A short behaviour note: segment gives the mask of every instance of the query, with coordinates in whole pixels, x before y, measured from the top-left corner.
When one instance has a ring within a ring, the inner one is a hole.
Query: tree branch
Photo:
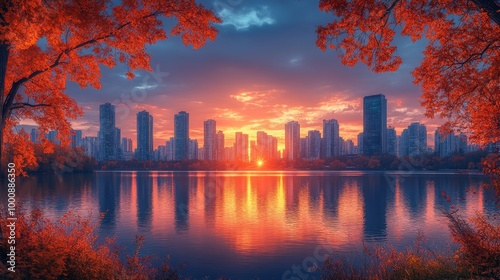
[[[32,108],[41,107],[50,107],[53,105],[49,104],[43,104],[45,103],[39,104],[32,104],[25,102],[19,102],[17,103],[13,103],[11,106],[10,110],[18,109],[28,107]]]

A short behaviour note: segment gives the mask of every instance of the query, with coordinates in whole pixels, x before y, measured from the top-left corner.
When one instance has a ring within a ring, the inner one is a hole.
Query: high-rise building
[[[306,142],[306,157],[310,160],[318,159],[320,157],[321,147],[321,134],[319,131],[315,130],[310,130],[312,131],[308,131],[308,134]]]
[[[383,94],[377,94],[379,95],[365,96],[363,100],[363,154],[369,156],[385,153],[386,152],[387,126],[387,100]]]
[[[175,159],[175,141],[173,137],[172,137],[167,141],[166,142],[166,160],[169,161],[174,161]]]
[[[263,131],[258,131],[256,136],[256,140],[253,147],[251,156],[253,160],[261,160],[274,159],[278,158],[277,142],[277,138],[270,135]]]
[[[350,155],[355,154],[354,144],[352,140],[350,139],[349,139],[345,141],[344,146],[345,154]]]
[[[248,138],[248,134],[244,134],[241,132],[236,132],[235,137],[234,149],[235,155],[235,160],[241,161],[248,162],[249,158],[248,157],[248,147],[249,143]]]
[[[427,135],[426,126],[417,122],[408,125],[408,155],[411,156],[426,154],[427,152]]]
[[[306,159],[307,157],[307,140],[308,142],[307,136],[304,138],[300,138],[299,158],[302,159]]]
[[[136,158],[139,160],[152,160],[153,144],[153,118],[147,111],[143,110],[143,111],[137,113],[137,147]]]
[[[31,142],[37,144],[41,143],[40,142],[39,138],[40,136],[40,131],[38,129],[34,128],[31,131],[30,136]]]
[[[343,138],[344,137],[339,137],[339,155],[345,155],[345,142]]]
[[[52,130],[50,131],[46,134],[46,138],[53,143],[57,145],[60,145],[60,141],[57,137],[58,135],[58,131]]]
[[[174,119],[174,126],[175,156],[175,160],[179,161],[180,160],[184,160],[188,159],[189,143],[189,115],[186,111],[182,111],[177,114],[175,114]]]
[[[403,130],[398,142],[398,156],[411,156],[422,155],[427,153],[427,134],[425,125],[416,122],[411,124],[407,128]]]
[[[299,158],[300,154],[300,124],[296,121],[291,121],[285,124],[285,157],[283,157],[287,160],[295,160]]]
[[[98,158],[99,150],[99,146],[98,137],[88,137],[88,136],[83,138],[83,145],[84,151],[87,156],[91,158],[97,159]]]
[[[323,150],[324,158],[330,158],[335,157],[340,155],[339,134],[339,126],[338,121],[334,119],[328,120],[323,120],[323,143],[324,145]]]
[[[216,137],[216,144],[217,160],[223,161],[224,159],[225,161],[225,140],[223,131],[218,131]]]
[[[123,153],[128,153],[132,152],[132,139],[123,137],[121,140],[121,148]]]
[[[189,160],[193,160],[198,159],[198,141],[195,139],[189,139],[188,150],[188,158]]]
[[[439,133],[439,129],[436,129],[435,134],[435,152],[441,157],[445,157],[454,154],[458,153],[462,154],[467,152],[467,137],[463,134],[455,135],[454,131],[449,134],[444,136]]]
[[[105,103],[100,105],[100,129],[98,133],[99,141],[99,155],[98,159],[101,161],[110,160],[118,160],[120,153],[119,140],[120,142],[120,131],[116,128],[115,123],[115,106],[109,103]]]
[[[82,131],[80,130],[71,130],[71,141],[70,143],[71,147],[79,147],[83,146],[83,144],[82,139],[83,141],[82,135]]]
[[[388,154],[395,155],[397,154],[397,141],[395,128],[391,127],[388,127],[387,130],[387,147],[386,151]]]
[[[121,141],[121,146],[122,158],[125,160],[129,160],[133,158],[134,157],[132,149],[132,139],[128,138],[122,138]]]
[[[364,142],[363,137],[363,133],[359,133],[357,137],[358,150],[358,154],[363,154],[364,148],[363,144]]]
[[[211,119],[204,121],[204,148],[203,146],[204,152],[204,160],[216,160],[217,158],[217,146],[216,139],[217,141],[216,130],[216,121]]]

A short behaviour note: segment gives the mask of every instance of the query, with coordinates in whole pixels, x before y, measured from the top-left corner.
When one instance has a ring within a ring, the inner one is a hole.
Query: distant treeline
[[[320,159],[310,160],[302,159],[293,161],[279,160],[264,160],[261,167],[255,162],[221,161],[205,161],[199,160],[177,161],[141,161],[137,160],[119,161],[109,161],[98,164],[97,168],[101,170],[214,170],[432,170],[455,169],[472,169],[477,170],[481,169],[481,161],[488,153],[484,151],[478,151],[465,154],[457,154],[442,158],[434,154],[405,157],[398,157],[394,155],[385,154],[378,156],[350,155],[342,156],[330,159]]]

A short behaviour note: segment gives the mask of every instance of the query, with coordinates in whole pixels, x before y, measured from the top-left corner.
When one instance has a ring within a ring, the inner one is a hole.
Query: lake
[[[172,266],[182,265],[181,276],[196,278],[223,276],[242,279],[305,279],[316,275],[311,269],[314,263],[320,264],[326,253],[355,258],[363,249],[363,243],[389,244],[401,249],[413,244],[418,233],[424,233],[431,247],[438,249],[448,244],[449,231],[442,210],[457,205],[461,214],[469,216],[477,212],[489,213],[497,210],[491,198],[491,193],[480,186],[488,179],[480,174],[468,174],[425,172],[363,172],[353,171],[325,172],[321,171],[259,172],[252,171],[214,172],[96,172],[89,174],[41,175],[19,179],[17,190],[18,200],[27,208],[41,208],[49,217],[58,217],[70,210],[85,214],[92,212],[95,217],[100,212],[107,212],[98,229],[101,238],[116,236],[118,244],[133,253],[135,234],[145,237],[143,254],[153,253],[161,259],[169,255]],[[451,204],[442,196],[444,190],[451,199]],[[2,203],[6,201],[6,192],[1,192]]]

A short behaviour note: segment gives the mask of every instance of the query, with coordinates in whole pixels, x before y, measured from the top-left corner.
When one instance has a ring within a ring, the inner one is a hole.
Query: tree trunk
[[[5,107],[5,78],[7,69],[7,65],[9,54],[9,45],[2,41],[0,44],[0,171],[3,176],[4,174],[2,167],[4,151],[4,131],[6,122],[7,112],[8,108]]]

